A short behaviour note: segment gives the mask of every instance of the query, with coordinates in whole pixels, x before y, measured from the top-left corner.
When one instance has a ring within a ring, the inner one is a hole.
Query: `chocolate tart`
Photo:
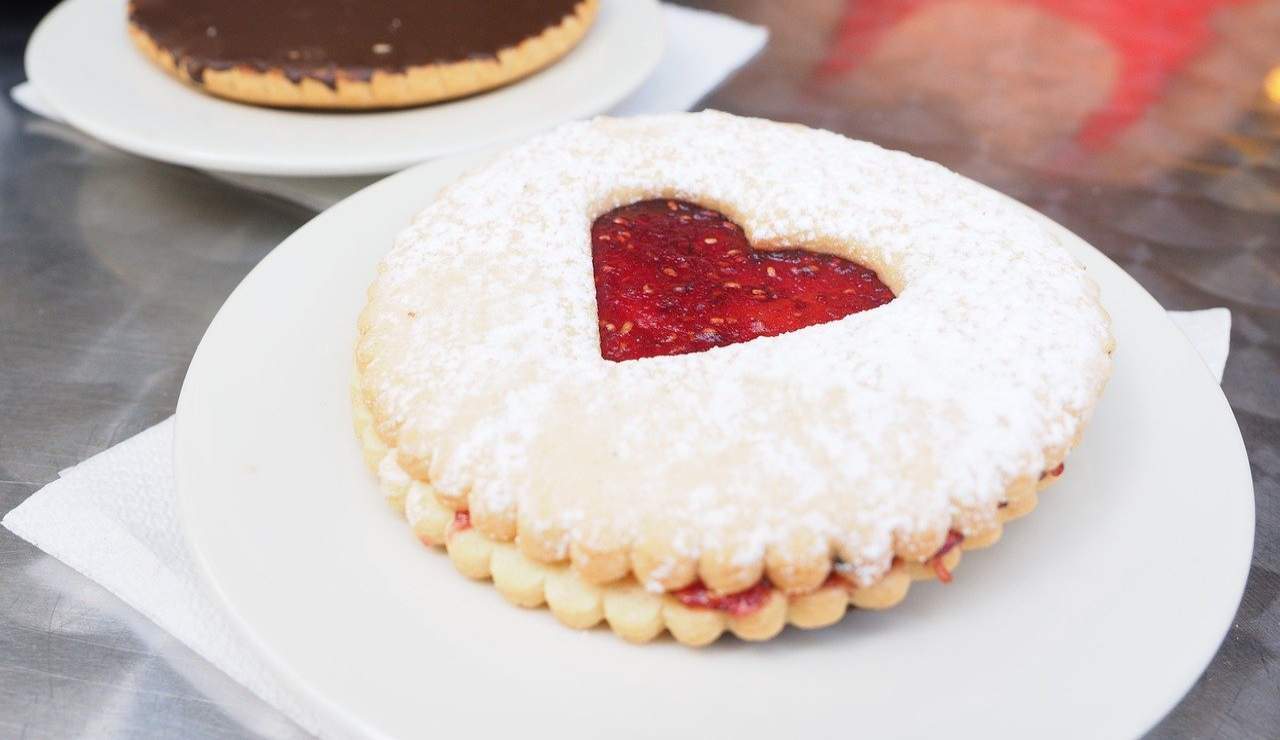
[[[297,0],[246,2],[212,0],[132,0],[128,5],[129,33],[140,50],[167,72],[211,94],[236,101],[274,107],[336,109],[370,109],[408,107],[457,98],[503,86],[546,67],[570,51],[585,34],[596,16],[599,0]]]

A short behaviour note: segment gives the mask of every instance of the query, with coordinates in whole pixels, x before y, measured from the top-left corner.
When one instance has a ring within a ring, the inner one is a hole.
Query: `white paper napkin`
[[[310,732],[329,737],[303,703],[274,679],[269,669],[236,632],[228,616],[206,592],[178,523],[173,466],[174,416],[59,474],[59,478],[34,494],[0,521],[5,528],[100,584]]]
[[[1222,382],[1229,350],[1232,317],[1229,309],[1221,307],[1195,311],[1168,311],[1169,316],[1190,341],[1200,355],[1219,384]]]
[[[663,13],[666,29],[666,48],[662,58],[650,77],[630,95],[607,112],[619,116],[683,111],[689,109],[756,55],[767,42],[768,30],[724,15],[663,4]],[[269,193],[316,210],[322,210],[379,178],[371,177],[298,178],[262,176],[210,171],[211,175],[254,191]],[[10,90],[10,97],[27,111],[60,122],[62,118],[30,82],[22,82]]]

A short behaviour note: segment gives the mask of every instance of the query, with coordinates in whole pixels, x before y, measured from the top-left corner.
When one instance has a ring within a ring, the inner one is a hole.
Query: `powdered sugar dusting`
[[[863,583],[887,569],[896,539],[942,535],[960,515],[993,511],[1013,481],[1037,474],[1065,454],[1086,420],[1110,372],[1110,324],[1084,271],[1031,216],[938,165],[822,131],[710,113],[572,123],[512,151],[449,188],[400,236],[371,291],[361,349],[364,396],[405,460],[421,461],[437,491],[469,495],[473,508],[518,513],[522,535],[545,537],[561,552],[571,542],[612,537],[625,547],[644,535],[661,537],[670,553],[693,557],[714,549],[730,552],[732,562],[753,563],[798,525],[833,546]],[[650,197],[680,198],[720,210],[738,222],[756,245],[785,244],[830,251],[874,268],[899,297],[885,306],[790,333],[690,354],[613,363],[600,358],[590,242],[590,223],[605,210]]]

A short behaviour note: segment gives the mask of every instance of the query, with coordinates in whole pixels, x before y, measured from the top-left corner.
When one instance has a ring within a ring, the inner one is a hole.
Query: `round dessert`
[[[424,543],[445,547],[458,570],[472,578],[490,578],[509,600],[523,606],[547,605],[565,624],[582,629],[605,621],[626,640],[647,641],[666,630],[683,643],[701,646],[728,630],[747,640],[769,639],[789,623],[807,629],[837,622],[850,606],[877,610],[900,602],[913,579],[949,579],[962,551],[996,542],[1005,522],[1033,509],[1040,489],[1058,479],[1110,375],[1113,338],[1095,283],[1031,213],[936,164],[822,131],[710,112],[572,123],[511,151],[447,188],[401,235],[381,266],[360,319],[353,391],[357,431],[386,496]]]
[[[279,0],[263,3],[228,2],[224,0],[130,0],[128,11],[130,36],[145,55],[182,80],[220,97],[259,105],[301,108],[360,109],[406,107],[461,97],[505,85],[553,63],[578,43],[596,16],[599,0]]]

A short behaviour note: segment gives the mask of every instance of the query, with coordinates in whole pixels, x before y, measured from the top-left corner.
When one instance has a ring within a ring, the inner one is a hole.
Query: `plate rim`
[[[238,174],[290,177],[325,177],[385,175],[435,158],[463,154],[518,140],[567,121],[600,114],[613,108],[650,78],[667,51],[666,25],[659,0],[601,0],[602,4],[609,3],[643,6],[652,24],[649,58],[631,68],[631,73],[607,94],[594,97],[574,106],[566,106],[559,115],[537,128],[516,130],[496,135],[493,140],[446,151],[429,151],[372,158],[351,157],[325,162],[298,163],[286,157],[268,158],[243,154],[219,154],[200,149],[175,150],[131,135],[128,130],[94,120],[73,96],[64,95],[60,86],[39,83],[50,78],[44,74],[44,53],[55,54],[56,39],[51,31],[64,15],[91,12],[94,4],[105,4],[105,0],[63,0],[45,13],[30,35],[22,57],[27,79],[65,122],[77,130],[119,150],[164,163]],[[560,63],[562,59],[523,78],[493,90],[481,92],[476,96],[495,95],[533,80],[542,72]],[[353,116],[428,112],[429,105],[396,110],[341,113]],[[259,111],[282,110],[214,98],[216,103]],[[195,90],[184,90],[205,97],[213,97]],[[124,14],[121,6],[121,34],[124,30]],[[333,111],[316,111],[316,115],[329,115]],[[441,101],[441,106],[457,101]]]
[[[192,488],[185,479],[182,466],[184,436],[183,409],[191,404],[188,380],[192,374],[189,368],[179,396],[174,441],[175,481],[181,525],[204,586],[215,598],[236,628],[275,673],[291,688],[306,697],[309,707],[325,717],[344,734],[384,737],[383,733],[339,703],[330,701],[295,670],[285,658],[274,650],[238,609],[215,575],[215,570],[192,527]],[[1228,611],[1225,600],[1218,610],[1226,614],[1215,632],[1216,639],[1201,651],[1198,660],[1199,670],[1186,676],[1179,691],[1167,696],[1160,711],[1146,718],[1140,732],[1150,730],[1178,705],[1202,675],[1227,636],[1243,596],[1252,561],[1256,520],[1256,496],[1242,434],[1225,393],[1204,362],[1197,372],[1218,413],[1225,413],[1234,433],[1229,441],[1234,466],[1243,466],[1248,484],[1250,506],[1246,507],[1248,543],[1240,548],[1244,554],[1242,566],[1234,574],[1233,598]],[[235,288],[210,323],[206,336],[213,331],[224,311],[242,292],[253,288],[251,279],[268,264],[300,247],[284,248],[293,243],[305,243],[311,229],[333,208],[350,208],[349,203],[377,197],[381,191],[396,187],[401,180],[413,180],[421,171],[439,165],[437,161],[423,163],[382,179],[354,193],[301,226],[264,257]],[[1132,296],[1156,309],[1179,342],[1195,353],[1194,347],[1168,316],[1167,312],[1141,284],[1108,256],[1068,229],[1016,199],[983,185],[989,190],[1033,215],[1061,238],[1073,240],[1090,251],[1125,283]],[[479,163],[492,152],[482,151],[459,156]],[[191,368],[197,368],[205,342],[203,336],[191,361]]]

